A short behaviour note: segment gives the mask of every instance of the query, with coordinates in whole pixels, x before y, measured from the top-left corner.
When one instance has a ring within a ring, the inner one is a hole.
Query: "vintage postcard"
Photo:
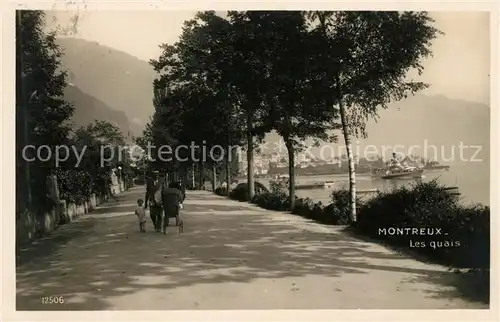
[[[498,318],[498,278],[490,273],[498,269],[498,238],[489,232],[498,227],[498,217],[490,213],[497,208],[498,118],[498,4],[491,3],[305,3],[204,3],[32,2],[3,5],[3,146],[6,151],[2,190],[6,207],[2,220],[3,234],[4,307],[6,320],[278,320],[409,320],[485,320]]]

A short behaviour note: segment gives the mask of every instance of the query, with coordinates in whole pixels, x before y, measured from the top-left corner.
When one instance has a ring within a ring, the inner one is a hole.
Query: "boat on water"
[[[316,189],[323,188],[323,184],[321,183],[313,183],[309,184],[295,185],[295,189],[299,190]]]
[[[380,171],[374,171],[372,174],[373,177],[383,179],[409,179],[422,178],[424,170],[414,167],[407,167],[402,169],[384,169]]]
[[[335,183],[334,181],[327,181],[323,182],[314,182],[306,184],[296,184],[295,187],[298,190],[314,189],[318,189],[322,188],[327,189],[333,188],[333,187]],[[278,175],[270,182],[282,182],[286,184],[288,184],[289,180],[289,176],[287,175]]]
[[[326,188],[333,188],[335,184],[335,182],[333,181],[327,181],[323,183],[325,189]]]
[[[294,187],[298,190],[313,189],[322,189],[320,188],[326,189],[330,189],[334,187],[335,182],[331,181],[328,181],[324,182],[318,182],[307,184],[297,185]]]
[[[401,165],[397,159],[395,153],[393,153],[393,157],[387,167],[372,170],[372,177],[375,178],[397,180],[414,179],[423,177],[424,167],[420,166],[412,165]]]

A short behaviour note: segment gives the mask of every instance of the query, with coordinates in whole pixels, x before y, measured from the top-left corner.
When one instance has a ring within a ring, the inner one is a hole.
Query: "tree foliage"
[[[339,109],[349,163],[351,206],[351,220],[356,221],[356,193],[353,155],[350,145],[351,135],[367,137],[365,126],[368,119],[377,119],[379,108],[387,108],[389,102],[400,100],[427,87],[425,83],[408,79],[407,75],[410,70],[416,70],[420,75],[423,70],[422,61],[431,54],[431,42],[440,32],[432,25],[433,21],[426,12],[341,11],[337,12],[316,11],[305,13],[319,48],[329,49],[319,62],[327,65],[322,81],[331,89],[324,94],[325,99],[335,103]]]
[[[430,43],[439,33],[426,12],[367,12],[345,11],[340,12],[312,11],[308,12],[288,11],[229,11],[224,18],[212,11],[198,12],[193,20],[185,22],[180,40],[173,45],[162,45],[163,52],[159,58],[150,62],[159,75],[154,85],[155,93],[161,93],[155,101],[156,111],[152,124],[153,132],[167,142],[206,142],[211,146],[228,142],[246,146],[248,166],[249,200],[254,195],[252,164],[255,145],[268,131],[275,130],[284,138],[289,153],[290,171],[290,202],[293,206],[294,194],[293,169],[295,152],[301,149],[303,140],[310,137],[320,140],[332,141],[336,139],[335,130],[342,128],[346,145],[350,145],[350,135],[366,136],[365,126],[367,119],[376,119],[378,108],[387,108],[389,102],[403,98],[425,88],[427,84],[409,79],[406,74],[413,69],[422,72],[422,60],[431,54]],[[350,167],[352,206],[355,210],[355,181],[352,150],[348,149]]]
[[[227,53],[224,41],[230,39],[229,23],[212,12],[200,13],[192,20],[185,23],[180,39],[175,45],[162,45],[163,52],[159,59],[151,61],[151,65],[160,74],[154,84],[155,94],[155,112],[152,123],[153,140],[158,147],[165,144],[175,147],[180,146],[189,146],[193,144],[206,147],[206,152],[216,145],[224,148],[224,155],[228,154],[228,146],[242,145],[241,121],[234,117],[237,101],[234,90],[227,80],[230,76],[230,70],[223,60]],[[179,149],[179,158],[185,160],[183,164],[191,164],[199,160],[205,159],[210,163],[214,159],[198,148],[192,156],[186,149]],[[222,156],[220,150],[214,150],[216,159]]]
[[[70,153],[68,159],[62,163],[56,174],[59,180],[61,193],[61,197],[68,201],[80,203],[88,199],[92,193],[102,195],[107,193],[108,178],[111,174],[111,170],[120,166],[124,176],[133,175],[130,167],[127,150],[121,148],[124,141],[123,134],[119,131],[118,127],[106,121],[95,120],[93,123],[76,129],[68,139],[68,143],[77,153]]]
[[[44,34],[44,13],[40,11],[23,11],[16,11],[16,138],[17,162],[16,181],[18,181],[17,199],[24,207],[28,205],[27,191],[32,191],[32,202],[42,207],[46,202],[47,191],[41,187],[45,187],[46,177],[55,166],[53,158],[44,162],[35,160],[27,162],[23,160],[22,153],[23,148],[29,144],[36,146],[46,145],[52,149],[65,141],[71,128],[69,121],[73,112],[73,107],[63,99],[63,92],[66,85],[66,73],[60,69],[60,59],[62,54],[55,42],[55,34]],[[30,160],[34,156],[32,150],[27,150],[27,155]]]
[[[428,87],[428,84],[408,78],[407,75],[410,70],[416,70],[420,76],[423,71],[422,61],[431,55],[431,43],[441,32],[432,25],[433,21],[426,12],[342,11],[340,12],[306,12],[309,24],[314,26],[311,32],[317,35],[318,42],[328,48],[337,49],[324,55],[324,59],[334,62],[323,80],[328,83],[332,90],[326,94],[343,100],[350,110],[349,129],[357,136],[366,136],[365,125],[368,119],[378,117],[378,108],[386,109],[391,101],[397,101]]]
[[[116,126],[107,122],[97,120],[92,124],[73,131],[71,120],[74,110],[73,106],[63,99],[64,90],[67,85],[66,73],[62,68],[60,61],[63,54],[55,42],[55,32],[49,33],[44,32],[44,13],[40,11],[23,11],[16,11],[16,167],[16,187],[18,210],[26,209],[41,214],[55,204],[50,192],[53,187],[48,184],[52,175],[57,176],[61,197],[67,201],[80,203],[88,199],[92,192],[106,193],[106,184],[112,167],[121,166],[126,174],[128,170],[128,162],[126,153],[120,154],[116,147],[124,144],[123,135]],[[102,165],[101,161],[111,153],[115,154],[109,163]],[[43,146],[44,155],[35,155],[34,150]],[[106,145],[112,146],[114,149],[101,149]]]

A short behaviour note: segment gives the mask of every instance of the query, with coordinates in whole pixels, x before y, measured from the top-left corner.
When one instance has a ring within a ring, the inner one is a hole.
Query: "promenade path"
[[[120,196],[117,202],[109,202],[75,222],[61,227],[50,236],[39,240],[22,251],[18,257],[16,306],[18,310],[120,310],[217,309],[462,309],[487,308],[487,305],[462,299],[454,288],[449,286],[455,274],[447,272],[444,267],[426,264],[398,254],[381,246],[352,238],[337,227],[324,226],[290,214],[268,211],[246,203],[240,203],[205,192],[188,192],[183,213],[185,228],[181,235],[173,224],[166,235],[153,232],[149,221],[146,233],[140,233],[133,212],[136,198],[143,197],[144,187],[135,187]],[[64,296],[64,304],[41,304],[41,296]]]

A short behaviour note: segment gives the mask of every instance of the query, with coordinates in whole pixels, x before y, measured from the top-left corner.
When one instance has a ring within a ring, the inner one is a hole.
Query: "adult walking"
[[[162,206],[162,198],[163,182],[159,180],[157,175],[153,174],[152,176],[147,179],[145,202],[146,203],[145,208],[149,205],[150,209],[150,215],[154,228],[156,232],[160,232],[162,224],[162,215],[163,211]]]

